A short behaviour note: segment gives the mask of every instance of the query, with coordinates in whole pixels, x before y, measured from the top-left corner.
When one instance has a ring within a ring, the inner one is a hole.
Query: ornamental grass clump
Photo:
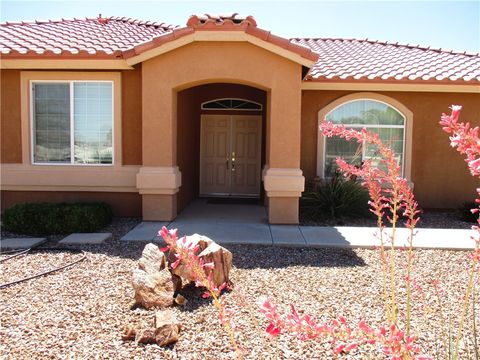
[[[300,213],[304,219],[316,221],[321,220],[341,220],[347,217],[366,217],[369,215],[368,208],[368,193],[358,180],[345,178],[342,174],[336,173],[330,179],[315,183],[312,189],[303,193],[300,202]]]

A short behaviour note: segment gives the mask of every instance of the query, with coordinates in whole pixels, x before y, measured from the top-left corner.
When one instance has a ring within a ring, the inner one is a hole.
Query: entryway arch
[[[177,97],[177,163],[182,176],[182,184],[177,195],[178,212],[199,196],[242,197],[259,197],[264,193],[261,184],[261,169],[265,166],[266,132],[266,106],[268,95],[264,90],[242,84],[224,83],[209,83],[191,87],[178,92]],[[244,110],[224,107],[220,110],[201,107],[219,99],[243,99],[233,104],[249,103],[256,104],[257,109]],[[258,148],[250,148],[250,154],[244,152],[253,145]],[[216,130],[211,128],[216,125]]]
[[[181,91],[209,83],[225,83],[246,85],[265,92],[264,111],[264,148],[263,185],[266,195],[270,223],[298,223],[298,200],[303,190],[304,180],[300,166],[300,128],[302,65],[278,54],[247,42],[237,41],[202,41],[191,43],[142,62],[142,147],[143,165],[137,177],[137,186],[142,196],[144,220],[170,220],[175,218],[179,208],[184,206],[187,188],[192,188],[188,183],[192,181],[191,170],[187,165],[179,169],[181,164],[179,143],[186,146],[182,139],[188,132],[181,128],[179,120],[180,112],[192,111],[189,107],[179,106]],[[229,94],[213,98],[232,97],[235,95]]]

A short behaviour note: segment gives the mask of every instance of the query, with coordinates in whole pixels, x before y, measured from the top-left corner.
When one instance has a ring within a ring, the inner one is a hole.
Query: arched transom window
[[[226,98],[224,99],[218,99],[202,103],[200,108],[203,110],[233,110],[254,111],[261,111],[263,107],[262,104],[256,102],[243,99],[231,98]]]
[[[393,149],[397,157],[397,161],[403,170],[404,165],[405,149],[405,133],[406,117],[395,108],[383,102],[370,99],[358,99],[341,104],[332,110],[326,115],[326,119],[336,124],[342,124],[349,128],[360,129],[364,127],[369,131],[374,133],[378,133],[382,141]],[[374,146],[366,144],[360,144],[355,140],[348,141],[337,137],[331,138],[326,138],[324,142],[324,172],[323,177],[331,177],[336,170],[336,157],[340,156],[350,163],[360,165],[365,159],[370,159],[374,165],[384,169],[384,165],[380,160],[377,150]]]

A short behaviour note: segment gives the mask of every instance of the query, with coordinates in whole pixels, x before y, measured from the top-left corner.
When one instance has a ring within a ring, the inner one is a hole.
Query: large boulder
[[[197,245],[199,246],[198,255],[205,263],[214,263],[213,276],[213,282],[215,286],[219,286],[225,282],[229,283],[229,275],[232,264],[232,255],[230,251],[219,245],[212,240],[205,236],[197,234],[195,234],[186,237],[186,243],[183,245],[183,238],[177,241],[178,246],[189,246],[194,247]],[[186,266],[181,263],[174,269],[172,269],[172,273],[188,281],[194,281],[194,277],[191,270]],[[176,260],[173,254],[169,254],[169,261],[172,262]]]
[[[133,271],[132,283],[135,293],[135,305],[140,305],[148,309],[154,307],[165,308],[173,305],[174,297],[175,285],[172,279],[172,275],[165,265],[165,256],[155,244],[147,244],[142,252],[142,256],[138,263],[138,268]]]
[[[140,305],[148,309],[155,307],[164,308],[172,306],[174,299],[174,285],[171,273],[166,269],[156,272],[150,273],[150,274],[141,269],[135,269],[133,273],[132,284],[135,291],[135,305]]]
[[[164,254],[158,247],[158,246],[152,243],[148,243],[145,247],[142,253],[142,257],[140,259],[138,263],[138,268],[143,270],[148,273],[152,273],[163,270],[165,267],[165,258]]]

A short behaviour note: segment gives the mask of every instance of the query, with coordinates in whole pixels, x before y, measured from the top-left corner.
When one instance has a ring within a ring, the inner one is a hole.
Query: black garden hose
[[[73,253],[77,253],[82,254],[81,258],[62,266],[49,270],[27,277],[21,279],[6,283],[0,285],[0,289],[26,281],[33,279],[53,273],[74,265],[86,259],[86,252],[82,250],[66,248],[38,248],[33,250],[29,249],[23,250],[13,255],[1,260],[3,262],[13,258],[20,255],[25,254],[31,253],[31,251],[67,251]]]
[[[16,253],[3,259],[0,259],[0,263],[8,260],[15,257],[28,253],[31,249],[32,248],[27,248],[29,249],[21,250],[14,250],[3,252],[0,253],[0,255],[1,255],[12,253]]]

